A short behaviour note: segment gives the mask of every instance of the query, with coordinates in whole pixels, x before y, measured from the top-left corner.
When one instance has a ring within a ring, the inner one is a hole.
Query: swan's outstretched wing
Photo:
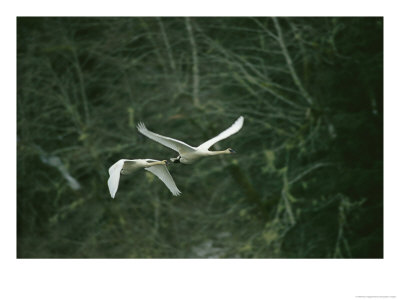
[[[144,169],[152,173],[157,176],[160,180],[164,182],[164,183],[174,196],[179,196],[181,193],[177,187],[175,183],[166,166],[162,165],[157,165],[149,167],[148,167]]]
[[[236,133],[242,128],[244,119],[241,115],[230,127],[215,137],[205,142],[199,146],[198,145],[198,149],[206,150],[210,148],[211,146],[219,141],[224,139]]]
[[[137,127],[140,133],[153,140],[180,153],[189,152],[195,151],[195,148],[181,141],[171,138],[160,135],[148,130],[144,124],[143,123],[139,123]]]
[[[114,198],[118,188],[120,178],[120,174],[124,164],[126,160],[125,159],[121,159],[110,167],[109,170],[109,174],[110,176],[108,180],[108,185],[111,197]]]

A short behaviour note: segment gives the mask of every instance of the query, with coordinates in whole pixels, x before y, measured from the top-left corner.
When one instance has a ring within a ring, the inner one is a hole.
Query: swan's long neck
[[[223,150],[221,151],[208,151],[207,154],[211,156],[225,154],[230,154],[229,150]]]

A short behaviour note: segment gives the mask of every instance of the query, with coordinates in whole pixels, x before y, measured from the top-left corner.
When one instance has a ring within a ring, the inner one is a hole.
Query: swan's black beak
[[[169,163],[166,159],[165,161],[164,159],[165,165],[169,165]]]
[[[234,149],[229,149],[230,153],[235,154],[237,152],[233,150]]]

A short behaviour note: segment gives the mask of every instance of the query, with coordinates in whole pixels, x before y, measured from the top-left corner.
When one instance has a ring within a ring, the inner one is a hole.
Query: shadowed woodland
[[[17,258],[383,258],[383,18],[116,18],[35,18],[19,17],[17,21]],[[241,114],[245,118],[243,130],[213,146],[214,151],[232,147],[238,154],[204,159],[193,165],[172,164],[167,167],[183,195],[174,198],[163,183],[148,172],[142,171],[122,178],[115,200],[111,198],[107,186],[108,168],[119,159],[149,158],[162,160],[177,156],[175,152],[141,135],[135,125],[142,120],[150,130],[197,146],[230,126]]]

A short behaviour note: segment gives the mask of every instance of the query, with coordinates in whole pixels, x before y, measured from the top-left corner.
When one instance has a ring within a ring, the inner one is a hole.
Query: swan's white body
[[[179,156],[176,158],[171,158],[171,161],[176,162],[180,162],[186,164],[190,164],[203,157],[224,154],[229,154],[235,152],[229,148],[225,150],[221,151],[209,151],[208,149],[213,145],[219,141],[225,139],[230,136],[238,132],[242,128],[244,119],[241,115],[230,127],[215,137],[205,142],[198,147],[194,147],[187,144],[181,141],[168,137],[160,135],[148,130],[143,123],[139,123],[137,127],[142,134],[155,141],[178,152]]]
[[[120,174],[130,174],[141,169],[144,169],[152,173],[158,177],[164,183],[174,196],[177,196],[181,194],[168,170],[166,166],[166,161],[159,161],[151,159],[136,159],[134,160],[122,159],[113,164],[109,169],[109,174],[108,185],[110,193],[112,198],[114,198],[118,188],[120,178]]]

